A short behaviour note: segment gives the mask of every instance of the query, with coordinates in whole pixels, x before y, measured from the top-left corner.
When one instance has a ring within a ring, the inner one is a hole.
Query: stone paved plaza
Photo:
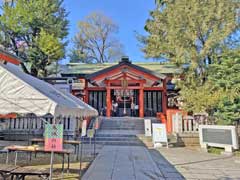
[[[152,159],[150,154],[146,148],[142,146],[105,146],[84,175],[82,180],[97,180],[95,179],[102,180],[132,180],[137,179],[135,180],[154,179],[164,179],[161,173]]]
[[[175,175],[171,173],[173,169],[177,169],[177,171],[181,173],[186,179],[204,179],[208,180],[213,179],[228,180],[232,179],[240,180],[240,157],[232,156],[217,155],[206,153],[199,149],[179,148],[173,148],[165,149],[167,148],[162,148],[157,150],[150,150],[151,153],[160,170],[160,171],[164,172],[165,177],[171,177]],[[172,164],[172,168],[168,169],[170,162]],[[173,179],[175,178],[170,178]]]
[[[85,180],[92,180],[96,179],[101,180],[159,180],[157,179],[176,180],[188,179],[193,180],[202,179],[209,180],[213,179],[228,180],[240,179],[240,158],[235,156],[214,155],[204,152],[199,149],[179,148],[172,148],[148,149],[142,146],[104,146],[104,147],[82,178]]]

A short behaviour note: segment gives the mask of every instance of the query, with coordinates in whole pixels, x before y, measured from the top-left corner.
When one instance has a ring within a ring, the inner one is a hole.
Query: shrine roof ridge
[[[135,69],[136,67],[140,70],[148,71],[146,72],[148,73],[155,74],[155,76],[160,74],[161,75],[176,74],[180,74],[182,73],[182,69],[173,64],[161,64],[158,62],[134,62],[130,63],[127,63],[127,65],[134,66]],[[96,64],[76,63],[69,63],[67,64],[68,70],[62,73],[63,74],[67,75],[68,74],[84,74],[87,76],[99,72],[100,70],[102,74],[103,73],[106,72],[101,70],[106,70],[106,69],[110,70],[120,65],[116,62],[117,63],[110,63]]]

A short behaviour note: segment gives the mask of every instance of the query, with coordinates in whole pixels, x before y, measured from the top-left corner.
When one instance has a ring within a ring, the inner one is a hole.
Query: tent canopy
[[[42,116],[47,114],[51,114],[56,117],[61,116],[86,117],[98,116],[97,110],[82,101],[74,96],[73,95],[64,93],[54,87],[54,86],[25,73],[17,66],[12,64],[0,64],[0,114],[6,114],[13,113],[24,114],[33,113],[38,116]]]

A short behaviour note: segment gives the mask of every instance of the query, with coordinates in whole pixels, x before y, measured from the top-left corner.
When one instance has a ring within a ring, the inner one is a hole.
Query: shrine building
[[[173,74],[180,73],[180,69],[177,69],[175,65],[171,65],[156,63],[132,63],[128,57],[124,57],[117,63],[94,64],[74,63],[69,63],[63,73],[61,73],[62,78],[55,78],[55,82],[53,82],[54,78],[47,79],[51,84],[59,85],[61,80],[65,80],[70,86],[71,92],[76,96],[80,98],[93,107],[98,110],[100,115],[109,117],[114,116],[119,116],[150,117],[155,117],[159,114],[167,115],[166,114],[167,109],[176,109],[176,96],[177,92],[174,90],[174,86],[171,81]]]
[[[2,61],[10,63],[17,65],[19,65],[21,62],[20,58],[19,58],[12,54],[0,48],[0,61]]]

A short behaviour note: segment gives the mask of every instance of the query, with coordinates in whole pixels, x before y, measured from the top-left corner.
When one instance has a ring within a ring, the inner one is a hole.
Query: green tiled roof
[[[118,64],[116,63],[94,64],[76,63],[71,63],[67,64],[68,68],[64,72],[64,74],[90,74],[112,66]],[[141,67],[145,68],[157,73],[166,74],[178,74],[182,72],[180,68],[176,67],[175,65],[169,64],[162,64],[155,62],[145,63],[139,63],[135,62],[137,63],[132,63],[134,64]]]

